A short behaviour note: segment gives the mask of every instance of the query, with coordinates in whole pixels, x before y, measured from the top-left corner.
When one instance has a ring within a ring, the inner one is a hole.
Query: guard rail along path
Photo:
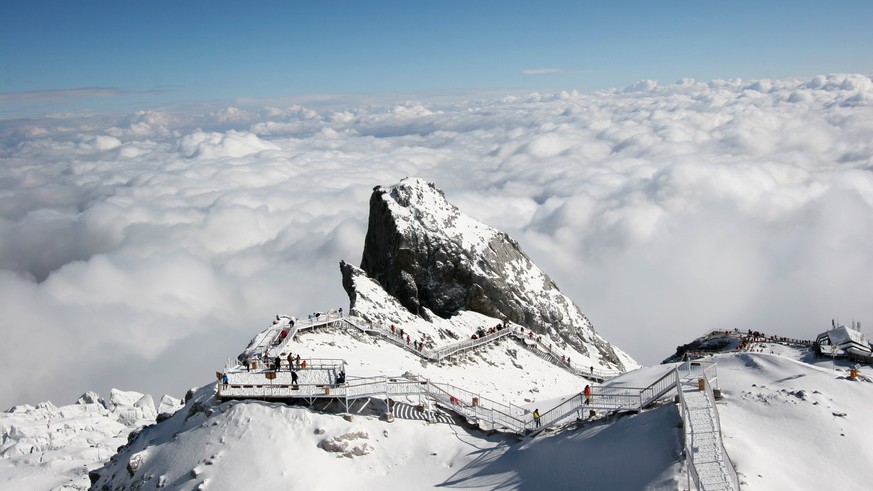
[[[721,440],[721,429],[711,384],[718,383],[717,365],[711,361],[688,361],[681,363],[644,387],[630,387],[603,385],[595,386],[587,404],[583,395],[571,397],[541,414],[539,424],[533,420],[529,410],[516,405],[491,400],[459,387],[426,379],[417,375],[362,377],[345,377],[346,360],[313,358],[297,360],[284,372],[281,365],[269,368],[269,350],[278,355],[299,331],[327,325],[348,325],[368,334],[377,336],[429,360],[438,361],[448,356],[484,345],[511,335],[544,358],[577,374],[590,377],[592,370],[572,365],[566,357],[557,358],[555,351],[519,328],[507,328],[473,339],[464,340],[436,349],[418,349],[420,345],[410,344],[384,327],[334,312],[299,321],[289,316],[278,316],[273,326],[253,341],[247,351],[256,360],[245,367],[236,360],[228,360],[216,390],[221,399],[305,400],[311,404],[318,398],[331,398],[343,401],[347,413],[352,400],[374,398],[385,399],[390,414],[392,397],[403,396],[419,397],[419,404],[426,399],[462,417],[482,429],[533,436],[547,429],[581,417],[584,411],[595,410],[613,414],[620,412],[639,412],[675,389],[679,397],[685,437],[685,451],[688,461],[688,486],[708,490],[739,490],[739,479]]]
[[[533,436],[544,430],[580,416],[583,410],[598,410],[611,414],[628,411],[639,412],[677,387],[683,381],[695,379],[703,373],[703,366],[715,366],[713,362],[687,362],[676,367],[647,386],[638,388],[601,386],[594,387],[590,401],[587,405],[582,394],[571,397],[541,415],[539,427],[535,424],[528,410],[514,404],[494,401],[457,386],[430,380],[416,375],[362,377],[344,377],[345,360],[308,358],[295,367],[298,378],[295,384],[291,371],[259,370],[251,371],[237,366],[223,374],[228,379],[217,384],[218,396],[224,399],[244,399],[249,398],[283,400],[300,399],[310,402],[320,398],[333,398],[343,401],[348,412],[350,402],[362,398],[383,398],[390,407],[391,396],[417,396],[421,400],[425,398],[463,417],[483,429]],[[299,370],[305,361],[307,369]]]
[[[544,359],[577,375],[602,382],[617,376],[618,372],[598,371],[571,363],[570,359],[519,326],[510,326],[474,339],[467,339],[435,349],[421,348],[406,341],[387,328],[336,311],[303,320],[279,315],[273,325],[253,340],[245,354],[254,360],[251,366],[243,367],[237,359],[227,361],[223,378],[217,385],[218,396],[223,399],[243,399],[304,400],[311,403],[320,398],[333,398],[343,402],[347,412],[352,401],[365,398],[384,398],[390,414],[392,397],[403,396],[419,397],[419,404],[426,399],[457,414],[482,429],[533,436],[545,430],[583,416],[583,411],[596,410],[610,414],[641,411],[675,389],[678,394],[683,422],[689,485],[701,490],[739,490],[739,480],[721,440],[720,425],[712,385],[718,387],[717,364],[711,361],[687,361],[678,365],[644,387],[631,387],[603,385],[595,386],[587,404],[582,394],[569,398],[541,414],[539,425],[533,420],[529,410],[516,405],[491,400],[459,387],[426,379],[417,375],[361,377],[345,377],[345,360],[309,358],[297,361],[288,371],[267,369],[271,360],[269,352],[280,355],[298,332],[321,326],[349,326],[367,334],[379,337],[430,361],[437,361],[511,336]],[[296,367],[298,380],[293,380],[291,369]]]
[[[434,349],[424,347],[417,349],[414,343],[410,344],[393,332],[387,326],[375,324],[358,317],[345,315],[337,311],[330,311],[314,317],[299,320],[287,315],[279,315],[273,325],[257,337],[246,351],[246,355],[266,363],[270,357],[270,353],[277,354],[286,352],[286,347],[299,332],[319,327],[347,325],[369,335],[376,336],[430,361],[439,362],[448,357],[478,348],[507,337],[512,337],[541,358],[574,374],[598,382],[602,382],[621,374],[620,370],[607,370],[591,367],[587,367],[571,362],[570,357],[542,341],[540,337],[518,325],[513,324],[475,339],[466,339]],[[229,359],[225,366],[226,371],[232,369],[239,361]]]
[[[719,418],[711,382],[717,383],[717,373],[715,363],[701,365],[703,369],[696,381],[686,378],[678,388],[678,393],[683,422],[688,481],[688,488],[700,490],[740,490],[739,480],[735,469],[723,445]]]

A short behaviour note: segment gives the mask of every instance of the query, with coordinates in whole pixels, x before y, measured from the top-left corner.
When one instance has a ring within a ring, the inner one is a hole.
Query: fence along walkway
[[[670,392],[675,389],[682,380],[695,377],[702,372],[703,363],[687,363],[675,365],[673,369],[644,387],[627,387],[609,384],[592,387],[592,394],[589,403],[585,403],[584,396],[570,398],[541,414],[541,426],[532,430],[534,434],[561,423],[573,417],[583,417],[586,410],[598,410],[610,413],[625,412],[639,412]],[[712,362],[704,362],[708,364],[715,364]]]
[[[345,399],[347,409],[349,400],[364,397],[400,395],[419,395],[427,397],[483,427],[519,433],[537,432],[561,422],[569,415],[581,410],[582,398],[573,398],[543,415],[544,426],[536,427],[525,410],[511,404],[496,403],[457,387],[427,382],[416,391],[397,391],[402,377],[349,380],[348,384],[336,384],[338,374],[344,371],[342,360],[305,359],[311,370],[300,370],[298,383],[293,385],[290,372],[250,372],[241,370],[237,360],[228,359],[225,368],[229,384],[219,384],[219,396],[226,398],[300,398],[310,400],[321,397],[335,397]],[[474,339],[466,339],[435,349],[416,349],[415,343],[408,342],[394,330],[334,311],[330,311],[312,318],[297,320],[289,316],[278,316],[273,325],[253,340],[245,352],[246,356],[262,359],[267,366],[272,360],[268,350],[277,355],[284,352],[287,346],[299,331],[330,325],[347,325],[367,334],[374,335],[428,360],[438,362],[447,357],[479,347],[512,335],[540,357],[577,375],[600,381],[616,376],[621,372],[588,369],[570,363],[569,357],[559,359],[556,351],[519,326],[510,326]],[[656,381],[653,386],[641,388],[596,388],[591,403],[586,408],[611,412],[638,411],[644,407],[642,401],[658,391],[657,398],[665,392],[659,387],[664,381]],[[311,375],[320,370],[326,373],[322,376]],[[269,373],[271,377],[267,383],[263,377]]]
[[[370,323],[355,317],[343,317],[341,321],[365,333],[378,336],[387,341],[430,361],[438,362],[450,356],[482,346],[514,334],[516,332],[514,327],[507,327],[474,339],[465,339],[436,349],[424,348],[420,350],[416,349],[413,343],[406,342],[404,338],[399,336],[398,332],[393,332],[384,326]]]
[[[711,384],[718,381],[715,362],[684,362],[645,387],[637,388],[605,385],[594,387],[590,401],[587,405],[582,395],[572,397],[543,413],[538,424],[531,419],[526,409],[493,401],[452,385],[433,382],[419,377],[386,377],[350,378],[346,383],[336,384],[337,375],[344,370],[345,361],[308,359],[306,364],[313,369],[301,371],[298,384],[292,384],[290,372],[275,372],[267,385],[259,374],[230,369],[238,366],[234,361],[228,361],[228,384],[218,384],[219,397],[225,398],[304,399],[310,402],[317,398],[327,397],[343,399],[348,412],[349,402],[361,398],[384,397],[390,407],[391,396],[415,396],[429,399],[485,429],[533,436],[546,429],[562,423],[574,416],[582,416],[584,410],[598,410],[613,413],[627,411],[639,412],[676,388],[680,398],[685,432],[686,455],[689,462],[689,489],[692,479],[697,489],[739,490],[738,477],[721,440],[720,426]],[[472,349],[511,335],[522,341],[542,358],[584,377],[606,380],[616,374],[595,371],[571,364],[567,358],[558,359],[551,347],[543,345],[538,338],[526,337],[516,328],[506,328],[476,339],[465,340],[434,350],[428,349],[418,350],[386,328],[333,312],[295,323],[290,316],[280,316],[272,327],[251,343],[247,353],[254,353],[273,345],[280,354],[298,331],[336,323],[344,323],[370,335],[375,335],[429,360],[436,361],[460,352]],[[695,380],[702,381],[693,391]],[[280,336],[284,328],[287,336]]]
[[[438,362],[450,356],[477,348],[509,336],[522,339],[517,326],[507,327],[474,339],[465,339],[434,349],[428,348],[416,349],[415,343],[405,341],[404,337],[399,336],[399,331],[392,332],[388,327],[371,323],[357,317],[344,315],[338,312],[330,311],[315,318],[303,319],[293,322],[293,317],[280,315],[272,326],[256,337],[245,351],[245,355],[255,358],[268,358],[267,351],[277,354],[285,352],[287,346],[298,332],[323,326],[336,325],[347,325],[369,335],[376,336],[430,361]],[[236,360],[227,360],[226,370],[232,369],[236,364]],[[582,376],[587,375],[579,371]],[[283,338],[282,331],[286,333]],[[614,375],[620,372],[615,371]]]
[[[445,408],[450,410],[483,428],[523,434],[530,425],[525,409],[511,404],[507,405],[481,397],[461,388],[448,384],[432,382],[419,376],[385,376],[353,378],[342,384],[332,383],[330,372],[339,371],[344,362],[340,360],[313,360],[314,369],[301,370],[299,384],[293,384],[290,379],[290,372],[278,372],[273,379],[266,380],[263,373],[245,372],[229,373],[228,384],[218,383],[218,396],[225,399],[248,398],[273,399],[302,399],[311,402],[319,398],[333,398],[344,400],[347,411],[350,401],[362,398],[385,398],[390,409],[391,399],[400,396],[418,396],[420,404],[426,398]]]
[[[286,352],[286,347],[298,332],[323,326],[336,325],[347,325],[369,335],[377,336],[384,340],[402,348],[430,361],[439,362],[448,357],[474,349],[510,336],[521,342],[539,357],[564,369],[578,376],[601,382],[622,374],[619,370],[607,370],[591,367],[585,367],[577,363],[572,363],[569,357],[541,341],[540,337],[531,335],[518,325],[512,325],[473,339],[465,339],[434,349],[428,348],[416,349],[415,343],[406,342],[405,339],[385,326],[371,323],[355,316],[349,316],[333,310],[316,317],[298,320],[286,315],[277,316],[277,321],[254,341],[246,351],[246,355],[259,355],[271,350],[275,354]],[[237,363],[229,359],[225,367],[228,371]],[[286,335],[282,336],[284,330]]]
[[[686,459],[688,463],[688,486],[690,490],[692,482],[697,490],[739,490],[739,480],[734,467],[723,445],[718,412],[715,406],[715,399],[710,382],[711,374],[708,366],[696,382],[686,380],[679,386],[678,391],[682,410]]]
[[[561,424],[569,419],[581,416],[583,410],[596,410],[611,413],[640,411],[671,391],[682,381],[699,376],[705,364],[688,362],[675,368],[643,388],[600,386],[594,387],[589,404],[585,404],[583,396],[574,396],[541,414],[540,425],[535,424],[527,409],[509,403],[502,403],[485,398],[467,390],[449,384],[436,382],[416,376],[350,378],[344,383],[337,383],[337,377],[346,363],[342,360],[307,359],[307,369],[298,371],[299,379],[297,384],[292,383],[291,372],[260,372],[232,371],[227,373],[228,384],[218,383],[218,395],[222,398],[302,399],[311,402],[318,398],[336,398],[344,401],[348,411],[350,401],[361,398],[384,398],[389,403],[392,396],[418,396],[420,402],[426,398],[486,429],[526,435],[534,435],[548,428]]]
[[[269,362],[268,358],[286,352],[287,346],[298,332],[312,329],[318,327],[340,324],[344,322],[354,325],[341,312],[330,311],[315,317],[311,317],[307,319],[299,319],[286,315],[278,315],[272,326],[268,328],[255,337],[241,355],[253,360],[261,359],[266,366]],[[228,358],[225,365],[225,371],[232,371],[239,366],[240,360]],[[281,335],[284,330],[285,336]],[[355,325],[360,329],[366,331]]]
[[[403,339],[386,327],[365,322],[353,317],[344,317],[343,321],[356,328],[372,335],[379,335],[387,341],[404,348],[428,360],[438,362],[447,357],[473,349],[510,336],[521,342],[539,357],[564,369],[569,371],[575,375],[601,382],[621,374],[619,370],[607,370],[584,366],[570,362],[570,357],[563,354],[542,342],[539,336],[530,336],[530,331],[525,332],[520,326],[514,325],[496,331],[474,339],[466,339],[435,349],[427,349],[417,350]]]
[[[619,375],[623,372],[616,369],[611,370],[607,369],[600,369],[592,366],[586,367],[574,362],[571,362],[570,357],[553,348],[551,344],[547,344],[541,340],[540,336],[531,336],[529,330],[526,336],[524,331],[516,331],[512,334],[521,341],[530,350],[537,356],[542,359],[562,368],[578,376],[599,382],[603,382]]]

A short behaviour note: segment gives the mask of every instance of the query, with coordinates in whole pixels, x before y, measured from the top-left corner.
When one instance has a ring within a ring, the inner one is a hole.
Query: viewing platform
[[[328,398],[343,403],[348,414],[351,403],[360,399],[380,399],[387,405],[386,417],[393,419],[392,407],[400,397],[417,398],[420,412],[431,403],[451,412],[483,430],[530,436],[563,424],[584,420],[589,413],[605,415],[642,411],[670,394],[675,394],[680,402],[685,431],[686,456],[689,462],[689,487],[692,483],[699,489],[739,489],[736,473],[722,444],[714,394],[718,386],[717,366],[713,361],[688,361],[635,370],[629,373],[595,373],[594,368],[574,365],[569,358],[541,342],[540,337],[517,326],[503,326],[437,349],[425,349],[420,343],[411,343],[394,329],[374,325],[357,318],[344,316],[341,312],[329,312],[301,321],[289,316],[278,316],[271,327],[259,334],[236,360],[227,360],[224,373],[218,371],[217,396],[222,399],[256,399],[282,401],[305,401],[311,405],[318,399]],[[346,374],[347,362],[342,359],[308,358],[288,358],[288,345],[301,330],[330,325],[351,327],[369,335],[378,336],[423,358],[434,361],[506,338],[515,339],[544,359],[572,373],[604,383],[593,386],[589,397],[578,393],[544,409],[535,420],[530,409],[507,402],[494,401],[463,388],[427,379],[417,375],[357,377]]]

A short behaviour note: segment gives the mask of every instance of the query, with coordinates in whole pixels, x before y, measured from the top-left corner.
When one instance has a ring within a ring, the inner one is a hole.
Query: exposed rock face
[[[391,188],[375,187],[371,197],[368,229],[360,268],[412,314],[428,318],[429,312],[447,319],[464,309],[528,326],[537,333],[553,335],[580,351],[618,368],[625,368],[612,347],[595,333],[591,323],[575,304],[562,294],[552,280],[532,263],[512,238],[463,214],[430,182],[408,178]],[[342,262],[343,283],[354,308],[357,296],[352,279],[358,269]]]

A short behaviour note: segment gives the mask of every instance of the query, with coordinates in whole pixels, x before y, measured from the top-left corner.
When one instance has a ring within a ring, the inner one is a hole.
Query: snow
[[[261,401],[217,401],[212,384],[198,389],[183,408],[159,424],[146,427],[127,445],[129,427],[119,422],[121,415],[95,402],[58,407],[48,403],[18,406],[0,416],[4,445],[0,468],[0,489],[87,489],[87,471],[105,462],[117,446],[126,444],[107,466],[97,470],[106,489],[202,489],[225,490],[261,487],[295,490],[380,488],[386,490],[443,487],[478,489],[684,489],[686,480],[680,412],[670,393],[656,406],[643,412],[570,423],[529,438],[483,432],[438,409],[416,410],[417,397],[395,399],[393,423],[384,420],[385,402],[376,399],[354,403],[347,415],[339,405],[319,401],[312,407]],[[867,416],[873,400],[873,369],[864,366],[857,380],[848,378],[849,363],[815,358],[802,348],[776,343],[754,343],[749,351],[712,356],[718,367],[718,385],[724,398],[717,402],[724,443],[745,490],[796,489],[864,489],[869,481],[868,463],[873,459],[873,422]],[[443,365],[425,362],[401,348],[350,329],[330,328],[302,332],[290,347],[296,352],[347,359],[349,374],[415,372],[473,390],[484,396],[543,411],[569,397],[576,397],[584,381],[532,355],[509,338]],[[629,388],[644,385],[671,371],[674,363],[638,369],[604,384]],[[106,406],[131,409],[149,402],[140,393],[115,391]],[[40,444],[33,455],[24,446]],[[81,400],[100,400],[92,392]]]
[[[642,367],[638,369],[619,376],[608,381],[603,385],[610,387],[619,387],[640,388],[647,387],[655,381],[660,379],[664,376],[673,371],[678,364],[674,363],[672,364],[665,364],[648,367]]]
[[[355,403],[344,418],[340,407],[312,408],[259,401],[219,402],[212,397],[213,386],[203,387],[185,409],[166,422],[148,429],[118,456],[118,461],[101,471],[111,490],[141,485],[143,489],[156,489],[159,481],[185,489],[236,489],[250,484],[287,489],[325,489],[375,487],[387,490],[446,486],[470,489],[679,489],[686,484],[680,413],[669,394],[656,407],[639,413],[568,424],[526,439],[482,432],[444,415],[437,423],[427,422],[414,408],[417,398],[396,401],[394,422],[383,420],[384,402],[377,400]],[[726,447],[745,489],[817,488],[833,482],[845,489],[860,489],[866,481],[866,464],[873,455],[865,443],[873,428],[862,416],[873,400],[872,371],[866,366],[859,381],[847,380],[844,366],[834,371],[793,346],[763,343],[752,348],[779,351],[785,356],[766,353],[735,353],[716,356],[719,384],[724,398],[717,403]],[[514,400],[520,406],[543,411],[569,397],[577,397],[581,379],[563,377],[561,370],[534,357],[524,360],[530,370],[518,370],[499,361],[507,357],[507,339],[454,365],[434,366],[393,345],[333,329],[306,332],[299,337],[295,350],[348,359],[350,372],[412,371],[428,374],[457,385],[482,389],[482,395],[500,400]],[[675,364],[644,368],[611,380],[607,385],[630,387],[645,385],[671,371]],[[132,479],[126,467],[133,457],[140,467]]]
[[[346,372],[349,377],[384,375],[398,375],[408,372],[477,392],[480,396],[499,401],[511,400],[520,405],[525,401],[545,397],[556,397],[567,392],[567,387],[577,387],[576,393],[585,385],[583,380],[541,359],[512,339],[503,339],[485,348],[457,356],[441,364],[427,362],[412,353],[390,343],[345,329],[340,332],[356,335],[341,335],[339,330],[333,335],[325,335],[320,331],[310,334],[302,334],[291,350],[305,358],[311,357],[343,360],[347,361]],[[398,324],[397,328],[404,327],[414,340],[433,328],[425,321],[418,320],[422,324]],[[468,312],[462,317],[468,319],[469,334],[477,327],[490,324],[479,324],[484,316]],[[461,332],[462,339],[469,337],[468,333]],[[462,325],[459,318],[454,327]]]
[[[298,407],[256,401],[239,403],[226,402],[213,407],[212,416],[200,412],[186,420],[183,410],[164,424],[146,430],[128,452],[143,459],[137,474],[146,489],[153,489],[159,478],[187,490],[206,482],[208,489],[242,489],[256,482],[259,487],[299,490],[379,487],[388,491],[443,486],[478,489],[517,488],[567,489],[568,484],[611,488],[644,489],[651,483],[669,488],[678,480],[680,443],[678,413],[674,407],[666,407],[635,417],[622,418],[610,424],[592,424],[578,431],[568,431],[521,443],[500,435],[489,436],[454,424],[436,424],[399,418],[388,424],[375,414],[354,415],[352,421]],[[121,473],[113,483],[130,485],[141,481],[128,479],[125,460],[111,468]],[[209,386],[197,396],[208,398]],[[645,444],[633,445],[640,437]],[[615,458],[621,452],[627,459]]]
[[[355,287],[358,294],[354,309],[367,318],[379,321],[385,325],[394,325],[410,335],[412,341],[422,340],[427,347],[443,346],[460,339],[468,339],[480,328],[495,327],[500,321],[475,312],[463,311],[450,319],[443,319],[429,312],[430,322],[410,313],[395,299],[386,293],[379,284],[365,276],[355,276]],[[575,350],[569,345],[559,349],[566,355],[583,366],[594,366],[597,370],[614,368],[601,360]],[[613,349],[626,366],[634,367],[638,365],[618,348]],[[590,333],[586,330],[579,330],[581,334],[589,340]],[[512,349],[524,351],[520,345],[514,344]],[[335,358],[338,356],[323,356],[319,353],[318,358]],[[560,347],[563,343],[556,340],[553,344]],[[377,373],[367,373],[364,375],[374,375]],[[537,358],[531,355],[524,358]],[[396,374],[388,370],[389,374]]]
[[[829,340],[830,344],[837,347],[841,347],[845,344],[855,344],[866,347],[869,347],[864,334],[860,331],[843,326],[838,326],[826,332]]]
[[[418,178],[405,178],[380,195],[391,211],[398,230],[427,242],[452,242],[472,258],[487,259],[486,249],[494,249],[505,241],[515,243],[510,237],[502,237],[501,232],[470,217],[446,200],[444,195],[434,184]],[[503,271],[492,271],[483,267],[478,260],[471,266],[478,275],[485,277],[497,275],[522,296],[518,301],[530,305],[531,310],[542,313],[543,319],[556,319],[549,328],[550,343],[566,349],[566,355],[586,366],[609,370],[616,368],[614,360],[608,360],[600,356],[589,356],[589,352],[601,355],[593,345],[610,345],[595,332],[590,322],[574,303],[557,288],[551,279],[522,252],[518,259],[506,262]],[[403,317],[403,322],[421,326],[419,317],[407,315],[395,300],[382,291],[381,286],[361,275],[356,280],[356,288],[365,293],[355,302],[354,309],[368,319],[378,319],[393,323],[398,316]],[[634,368],[639,366],[631,357],[615,346],[610,347],[624,368]],[[584,353],[567,346],[567,340],[576,341],[576,336],[582,340],[578,346]],[[495,319],[483,322],[486,328],[502,321]],[[555,329],[566,331],[559,334]]]
[[[58,407],[50,402],[44,402],[35,407],[28,405],[16,406],[0,415],[0,489],[20,490],[25,489],[85,489],[89,486],[88,471],[99,466],[116,452],[118,447],[126,443],[130,432],[145,425],[154,423],[156,414],[151,397],[140,393],[113,389],[110,401],[104,405],[102,398],[94,392],[87,392],[74,404]],[[171,412],[181,407],[181,402],[166,395],[162,401],[162,411]]]
[[[783,356],[762,354],[721,355],[716,357],[724,398],[718,405],[726,448],[746,489],[868,489],[871,476],[868,463],[873,461],[873,423],[868,415],[873,403],[873,386],[870,382],[871,367],[864,367],[862,372],[868,379],[855,381],[847,378],[847,366],[839,366],[837,370],[830,369],[830,360],[817,362],[829,368],[819,367]]]
[[[461,247],[465,250],[475,251],[478,255],[486,249],[491,241],[499,232],[495,229],[463,214],[453,205],[430,183],[422,179],[408,178],[402,181],[403,186],[394,186],[390,194],[385,198],[391,210],[397,216],[407,218],[397,227],[413,227],[419,224],[428,230],[440,232],[459,241]]]

